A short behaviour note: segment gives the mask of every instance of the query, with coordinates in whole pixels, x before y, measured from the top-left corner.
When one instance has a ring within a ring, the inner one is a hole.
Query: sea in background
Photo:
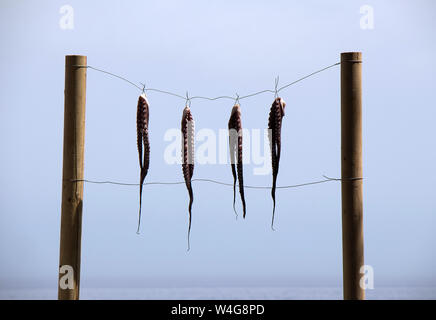
[[[235,300],[239,299],[268,300],[292,300],[296,299],[300,300],[331,300],[342,299],[342,287],[222,287],[212,288],[208,287],[184,288],[85,288],[81,288],[81,300],[90,300],[101,299],[106,300],[119,299],[138,300],[136,299],[155,300],[161,299],[190,300]],[[413,300],[436,299],[436,287],[380,287],[365,291],[367,300],[377,300],[381,299],[396,300],[412,299]],[[35,299],[40,300],[53,299],[57,299],[57,288],[47,288],[43,289],[33,288],[27,289],[21,288],[19,289],[0,289],[0,299],[4,300],[21,299]]]

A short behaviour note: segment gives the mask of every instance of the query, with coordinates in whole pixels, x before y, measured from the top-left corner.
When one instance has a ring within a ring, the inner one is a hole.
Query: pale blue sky
[[[242,94],[273,87],[277,74],[283,84],[338,61],[343,51],[363,51],[363,117],[365,262],[375,269],[375,286],[436,284],[436,266],[435,141],[434,77],[436,69],[434,36],[436,7],[433,1],[43,1],[3,1],[0,5],[0,89],[0,135],[2,150],[0,177],[0,287],[35,286],[57,287],[62,159],[64,56],[68,54],[87,54],[89,65],[120,74],[136,82],[145,81],[148,86],[185,94],[212,96]],[[85,184],[84,192],[82,255],[82,287],[140,286],[259,285],[340,286],[342,281],[340,184],[333,182],[297,189],[278,190],[277,195],[276,233],[270,230],[271,201],[269,190],[246,190],[247,219],[235,221],[232,209],[232,188],[196,182],[190,252],[186,253],[187,193],[184,186],[148,186],[144,188],[144,207],[141,236],[136,234],[138,191],[136,187]],[[283,127],[282,157],[278,185],[316,181],[324,174],[335,177],[340,176],[340,93],[339,70],[337,66],[281,92],[287,104]],[[85,175],[88,179],[133,182],[138,180],[135,121],[138,90],[117,79],[89,70],[87,88]],[[149,95],[150,105],[151,164],[147,181],[181,181],[181,166],[164,164],[165,130],[179,126],[184,101],[152,91]],[[191,108],[198,128],[225,129],[232,102],[222,101],[194,101]],[[247,128],[263,128],[267,123],[267,116],[274,94],[265,94],[241,102],[243,125]],[[231,170],[228,165],[204,165],[196,167],[194,176],[232,182]],[[59,27],[60,7],[65,4],[74,7],[74,30],[63,30]],[[368,4],[374,8],[374,30],[361,30],[359,7]],[[246,184],[270,185],[271,176],[253,176],[252,166],[247,165],[245,177]]]

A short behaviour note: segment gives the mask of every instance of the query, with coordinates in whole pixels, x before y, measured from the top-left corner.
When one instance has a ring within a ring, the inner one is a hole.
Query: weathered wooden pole
[[[362,59],[362,52],[347,52],[341,54],[341,159],[342,213],[342,236],[343,258],[343,287],[344,299],[360,300],[365,299],[365,291],[360,285],[360,279],[363,275],[360,272],[364,262],[363,223],[362,184],[362,89],[361,79]]]
[[[77,55],[66,56],[65,73],[64,112],[63,168],[61,217],[60,246],[58,293],[58,300],[79,300],[80,276],[82,212],[83,190],[83,182],[77,180],[82,180],[84,176],[84,151],[86,84],[86,68],[76,66],[86,66],[88,57]]]

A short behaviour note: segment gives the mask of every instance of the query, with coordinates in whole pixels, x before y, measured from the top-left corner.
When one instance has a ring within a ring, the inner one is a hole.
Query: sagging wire
[[[199,99],[213,101],[223,99],[233,100],[237,99],[238,101],[244,99],[259,95],[265,93],[274,93],[276,99],[279,92],[299,82],[317,74],[333,67],[341,64],[341,62],[338,62],[313,72],[296,80],[281,87],[278,87],[279,79],[278,75],[275,79],[275,86],[274,90],[268,89],[263,90],[242,96],[230,96],[224,95],[215,97],[199,96],[193,96],[189,98],[189,104],[192,100]],[[152,91],[176,97],[183,100],[188,101],[186,97],[170,91],[153,88],[147,88],[145,83],[139,82],[141,86],[138,85],[124,77],[89,65],[73,65],[73,67],[82,68],[88,68],[100,72],[104,73],[122,80],[128,83],[136,88],[142,92]]]
[[[323,175],[324,179],[322,180],[313,181],[299,184],[279,186],[275,187],[278,189],[284,189],[295,188],[318,184],[335,181],[352,181],[363,180],[363,177],[341,178],[333,178]],[[106,180],[102,181],[85,179],[74,179],[70,182],[82,182],[94,184],[107,184],[125,186],[138,186],[138,183],[129,183],[121,182]],[[233,187],[233,183],[227,183],[220,181],[212,179],[202,178],[191,179],[192,182],[205,182],[232,187]],[[159,181],[155,182],[147,182],[143,185],[176,185],[185,184],[185,181],[167,182],[162,182]],[[272,188],[269,186],[262,186],[244,185],[244,188],[251,189],[266,189],[270,190]]]

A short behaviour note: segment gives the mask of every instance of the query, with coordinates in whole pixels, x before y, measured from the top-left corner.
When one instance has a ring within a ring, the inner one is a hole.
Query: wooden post
[[[75,67],[87,64],[87,56],[70,55],[66,56],[65,73],[64,112],[63,168],[62,195],[60,242],[59,274],[58,283],[58,300],[79,300],[80,276],[81,242],[82,207],[83,195],[83,182],[76,180],[82,180],[84,176],[84,147],[85,125],[86,79],[86,68]]]
[[[343,287],[344,299],[351,300],[361,300],[365,299],[365,291],[360,285],[360,280],[363,275],[360,272],[364,262],[363,223],[362,188],[362,179],[352,179],[362,177],[362,95],[361,82],[362,54],[358,52],[341,53],[341,148],[342,224],[343,270]]]

